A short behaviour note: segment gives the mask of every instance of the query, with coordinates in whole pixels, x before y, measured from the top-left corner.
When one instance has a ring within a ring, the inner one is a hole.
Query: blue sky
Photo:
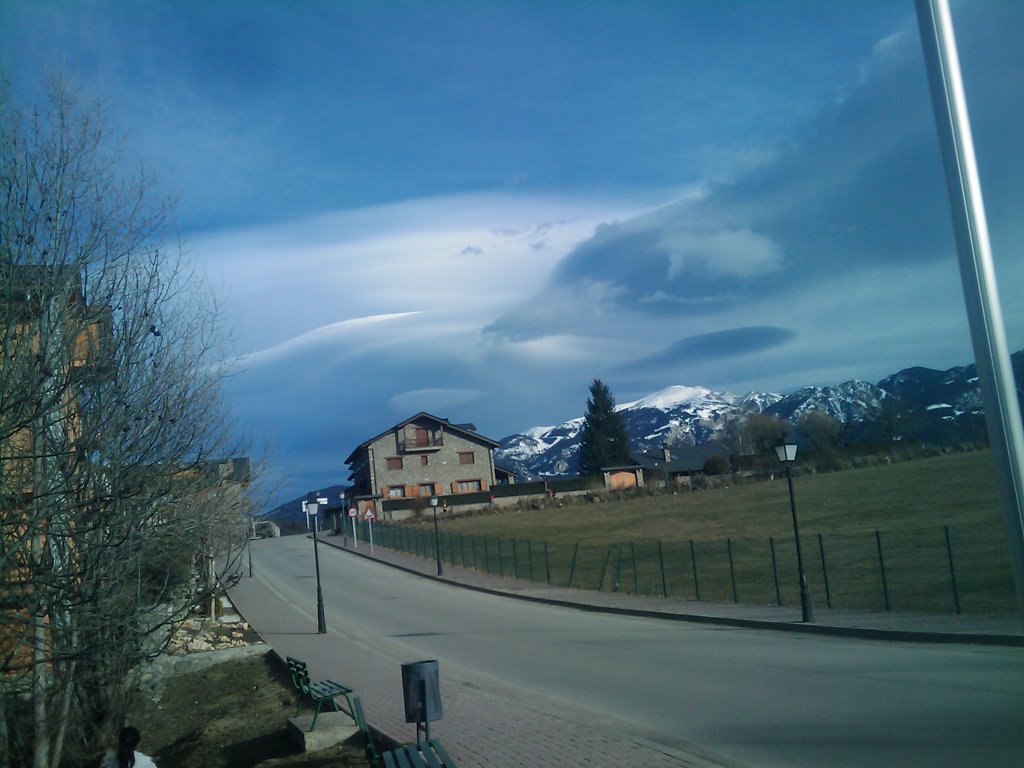
[[[677,383],[744,393],[881,377],[913,364],[944,368],[972,359],[913,4],[908,2],[243,2],[62,2],[3,0],[0,4],[0,59],[16,100],[37,100],[46,75],[62,72],[88,95],[105,101],[109,122],[127,135],[127,162],[142,161],[179,200],[178,221],[189,253],[225,299],[241,362],[228,390],[240,427],[272,447],[276,501],[346,479],[343,460],[358,443],[421,409],[476,426],[492,438],[580,415],[591,378],[602,377],[621,403]],[[1024,49],[1019,44],[1024,8],[1012,2],[959,2],[954,14],[1010,344],[1024,348]]]

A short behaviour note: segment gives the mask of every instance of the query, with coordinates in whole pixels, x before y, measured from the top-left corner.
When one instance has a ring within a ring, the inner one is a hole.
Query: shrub
[[[705,475],[719,475],[726,474],[729,470],[729,465],[727,460],[721,455],[716,454],[709,457],[703,464],[703,471]]]

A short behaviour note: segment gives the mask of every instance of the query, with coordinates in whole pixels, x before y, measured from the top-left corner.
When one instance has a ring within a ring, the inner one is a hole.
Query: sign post
[[[358,537],[356,523],[358,512],[357,508],[354,506],[350,508],[348,513],[351,520],[353,534],[354,548],[358,548]]]
[[[365,510],[364,518],[368,524],[369,543],[371,556],[374,554],[373,533],[372,523],[375,518],[374,510],[370,509]]]

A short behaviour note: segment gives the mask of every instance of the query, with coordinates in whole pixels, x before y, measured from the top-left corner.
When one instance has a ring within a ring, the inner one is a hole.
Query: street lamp
[[[255,525],[254,518],[250,515],[249,527],[247,539],[248,569],[248,575],[251,579],[253,576],[253,565],[251,548],[253,539],[255,535]]]
[[[345,527],[344,519],[347,514],[346,499],[346,495],[343,491],[340,495],[341,508],[341,529],[343,536],[343,547],[347,549],[347,531]]]
[[[317,501],[305,502],[306,510],[308,517],[312,519],[316,578],[317,586],[317,610],[318,634],[326,634],[326,626],[319,565],[318,550],[317,528],[319,505]]]
[[[778,458],[786,467],[796,548],[800,589],[800,594],[803,622],[810,623],[814,621],[808,582],[803,562],[798,522],[792,481],[791,464],[795,461],[797,453],[797,444],[793,439],[788,440],[785,433],[774,447]]]
[[[435,554],[437,566],[437,576],[443,576],[443,566],[441,561],[437,515],[438,498],[435,494],[430,500],[433,513],[433,517],[435,536]]]

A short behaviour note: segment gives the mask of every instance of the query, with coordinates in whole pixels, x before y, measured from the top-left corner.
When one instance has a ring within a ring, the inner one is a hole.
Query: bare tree
[[[839,447],[843,426],[841,422],[834,418],[822,409],[813,409],[802,414],[799,418],[797,424],[799,430],[806,440],[816,449],[822,451],[831,451]]]
[[[754,453],[763,453],[771,451],[773,447],[789,428],[788,422],[773,415],[763,413],[750,416],[743,425],[750,446]]]
[[[195,578],[195,566],[218,562],[230,569],[229,542],[242,540],[248,521],[247,499],[211,469],[219,458],[238,452],[219,390],[224,376],[221,317],[216,302],[165,235],[169,207],[152,197],[147,177],[126,178],[120,171],[120,155],[108,142],[99,110],[83,107],[69,88],[55,84],[43,109],[20,111],[4,96],[0,110],[0,340],[4,353],[0,374],[0,435],[3,536],[0,542],[0,727],[0,766],[13,753],[35,768],[57,767],[65,756],[85,758],[107,739],[127,709],[131,688],[128,672],[141,660],[159,652],[199,595],[215,585]]]

